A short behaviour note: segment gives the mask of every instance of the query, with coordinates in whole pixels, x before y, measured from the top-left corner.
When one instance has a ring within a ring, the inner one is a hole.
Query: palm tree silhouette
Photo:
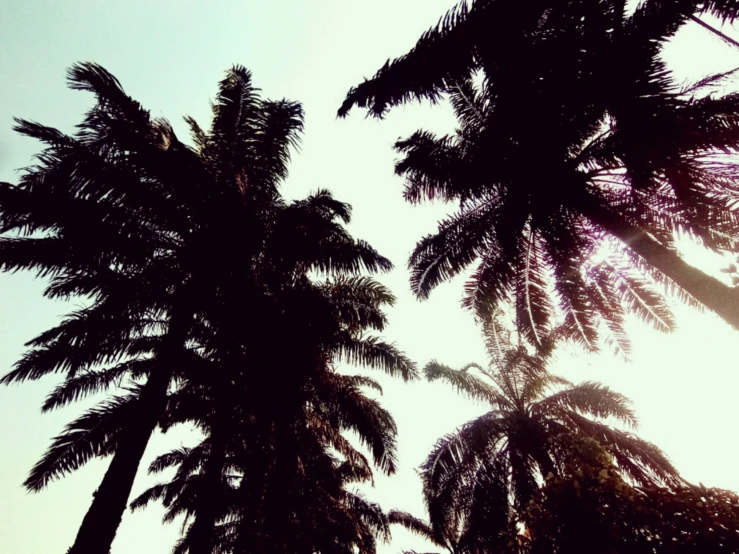
[[[424,497],[430,520],[426,523],[408,514],[390,512],[390,522],[401,524],[453,552],[508,551],[511,541],[517,542],[519,517],[537,496],[542,485],[553,478],[567,478],[582,470],[598,471],[611,468],[631,483],[647,486],[679,485],[683,482],[675,469],[657,447],[607,423],[611,421],[635,427],[637,420],[625,397],[597,383],[586,382],[576,385],[545,372],[551,353],[530,353],[523,343],[513,344],[505,333],[488,328],[489,352],[493,363],[486,367],[471,363],[457,371],[432,360],[424,369],[427,380],[445,380],[461,393],[489,405],[489,411],[439,440],[421,467]]]
[[[285,541],[296,521],[284,518],[281,509],[296,510],[299,501],[312,523],[301,531],[305,548],[307,529],[320,530],[330,525],[336,515],[323,515],[323,522],[307,508],[326,505],[326,499],[309,501],[301,490],[309,483],[329,491],[345,471],[364,480],[371,478],[371,465],[340,435],[343,429],[355,431],[371,451],[375,465],[388,475],[395,472],[395,423],[379,404],[361,395],[359,385],[379,386],[373,380],[358,376],[348,377],[334,373],[333,362],[342,358],[398,375],[407,380],[415,376],[414,364],[369,333],[382,330],[387,322],[381,308],[395,299],[384,286],[366,277],[339,277],[329,281],[292,286],[276,312],[276,326],[281,334],[292,337],[290,348],[280,353],[264,346],[269,334],[277,334],[270,323],[260,320],[261,332],[245,332],[231,322],[248,307],[237,303],[231,295],[226,312],[208,319],[214,323],[202,343],[213,358],[213,369],[201,372],[202,377],[190,376],[180,394],[184,400],[168,425],[194,420],[207,436],[202,445],[190,451],[202,463],[191,463],[191,457],[177,459],[183,468],[172,483],[154,488],[133,504],[138,507],[157,497],[173,509],[171,518],[187,509],[194,519],[179,548],[184,552],[210,552],[218,535],[216,524],[225,517],[239,517],[241,524],[229,523],[234,530],[228,537],[243,550],[254,549],[255,535],[265,535]],[[242,479],[238,494],[229,491],[224,474],[236,474]],[[334,488],[333,504],[348,492]],[[334,461],[327,448],[335,450],[345,461]],[[366,550],[367,529],[359,535]],[[312,456],[320,462],[316,469],[311,469]],[[340,473],[335,475],[326,468],[334,467]],[[151,469],[159,471],[159,461]]]
[[[203,327],[214,324],[214,313],[230,302],[249,308],[232,321],[232,334],[253,332],[262,339],[262,349],[282,334],[276,309],[286,310],[286,298],[314,271],[336,276],[388,270],[392,265],[364,242],[352,238],[340,222],[349,218],[349,208],[323,190],[304,200],[286,203],[277,189],[287,174],[287,164],[302,129],[302,109],[296,102],[260,99],[247,70],[236,65],[219,84],[210,131],[205,132],[190,118],[195,147],[180,143],[168,122],[155,119],[125,93],[117,80],[102,67],[90,63],[74,65],[69,74],[71,88],[92,91],[98,99],[73,137],[33,122],[19,121],[16,129],[47,144],[36,166],[28,169],[17,187],[4,183],[0,189],[0,218],[5,235],[0,242],[0,263],[3,270],[29,269],[51,279],[45,293],[52,298],[88,297],[91,305],[67,316],[59,326],[39,335],[3,383],[36,379],[53,372],[66,372],[67,380],[46,402],[50,408],[132,377],[137,382],[123,404],[134,403],[116,437],[102,436],[85,421],[68,427],[33,471],[26,486],[35,491],[52,477],[77,467],[94,455],[114,455],[70,552],[107,554],[126,506],[138,465],[153,431],[166,412],[169,390],[191,372],[202,371],[203,356],[197,350]],[[408,375],[413,366],[393,347],[378,339],[359,346],[347,338],[345,351],[359,359],[383,359],[387,368]],[[79,451],[71,441],[76,432],[97,437],[96,448]],[[251,322],[242,327],[243,313],[251,313]],[[307,304],[292,308],[305,313]]]
[[[352,89],[338,113],[343,116],[356,104],[379,118],[393,106],[415,99],[437,102],[448,94],[460,125],[453,135],[438,137],[422,130],[395,145],[404,156],[395,169],[407,178],[406,199],[414,203],[433,198],[458,202],[460,211],[440,223],[438,232],[421,240],[411,258],[412,286],[419,297],[477,260],[478,266],[466,289],[466,303],[484,319],[501,300],[515,293],[520,328],[534,344],[547,329],[553,308],[545,285],[553,278],[557,298],[576,339],[593,346],[600,315],[616,341],[628,349],[621,323],[623,307],[634,309],[666,331],[674,325],[663,301],[648,284],[655,281],[714,311],[739,329],[739,292],[687,264],[673,247],[676,230],[719,252],[735,249],[736,166],[729,155],[737,150],[737,94],[708,95],[731,74],[714,75],[684,88],[674,81],[659,56],[661,47],[692,17],[708,11],[731,21],[737,14],[733,3],[646,0],[629,16],[623,1],[561,3],[482,0],[455,7],[405,55],[385,65],[373,78]],[[605,243],[623,252],[631,263],[591,260]]]

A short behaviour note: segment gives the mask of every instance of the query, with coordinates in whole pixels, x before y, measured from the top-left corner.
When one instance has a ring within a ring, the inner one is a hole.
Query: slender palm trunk
[[[95,493],[93,501],[84,518],[73,545],[67,554],[108,554],[126,507],[139,464],[166,400],[166,394],[172,373],[171,369],[163,368],[150,377],[141,393],[137,417],[128,424],[121,437],[112,461],[99,487]]]
[[[739,329],[739,290],[731,287],[685,262],[674,250],[668,248],[637,227],[629,223],[615,213],[591,203],[584,203],[580,207],[583,213],[593,222],[624,243],[648,263],[675,283],[707,308],[713,311],[736,329]]]
[[[151,374],[143,388],[138,403],[138,412],[121,434],[113,459],[84,518],[72,547],[68,550],[68,554],[108,554],[125,510],[139,465],[151,436],[166,405],[168,388],[189,331],[193,313],[181,306],[171,314],[170,327],[157,356],[160,361],[158,369]]]

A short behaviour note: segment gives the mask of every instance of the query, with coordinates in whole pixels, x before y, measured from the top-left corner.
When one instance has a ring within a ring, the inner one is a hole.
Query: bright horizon
[[[266,98],[300,100],[307,116],[301,151],[294,155],[284,193],[290,199],[324,187],[354,207],[351,233],[367,241],[394,262],[396,270],[379,278],[398,296],[398,305],[389,311],[390,325],[386,335],[422,367],[432,358],[456,368],[470,361],[485,362],[484,349],[471,315],[461,310],[462,282],[459,278],[438,288],[427,301],[419,302],[410,293],[405,260],[418,237],[433,230],[439,217],[451,208],[441,205],[409,206],[401,200],[402,180],[393,174],[392,142],[420,128],[451,132],[455,123],[447,106],[411,105],[394,109],[383,122],[369,119],[357,108],[344,120],[336,120],[336,112],[348,89],[373,73],[390,57],[401,55],[413,46],[420,35],[457,2],[453,0],[377,0],[371,8],[352,0],[273,0],[269,2],[221,0],[210,2],[162,0],[113,4],[90,0],[73,0],[63,3],[17,0],[7,5],[0,23],[0,44],[5,55],[0,60],[0,180],[17,182],[17,169],[30,164],[40,144],[11,132],[12,116],[35,120],[71,133],[92,100],[91,95],[66,89],[65,72],[76,61],[97,61],[118,77],[127,92],[155,115],[168,118],[182,140],[187,139],[184,114],[209,124],[209,103],[225,70],[235,63],[246,66]],[[630,397],[641,423],[638,435],[657,444],[689,481],[739,491],[732,432],[739,416],[734,346],[739,335],[717,317],[679,305],[675,311],[679,330],[667,336],[634,321],[628,325],[633,344],[632,364],[624,364],[608,352],[595,356],[561,356],[551,370],[571,380],[597,380]],[[20,486],[51,440],[90,400],[50,414],[40,415],[41,400],[61,379],[51,375],[40,381],[0,388],[0,440],[7,445],[0,460],[0,552],[62,554],[70,545],[109,460],[96,461],[33,495]],[[385,390],[382,402],[398,422],[400,471],[392,478],[376,476],[377,486],[366,494],[386,509],[399,508],[425,517],[415,470],[437,439],[482,410],[440,383],[403,384],[376,373]],[[43,284],[28,274],[0,275],[0,374],[6,373],[24,350],[23,343],[52,325],[73,306],[41,299]],[[693,24],[666,51],[666,59],[681,80],[739,67],[739,49],[732,49]],[[111,554],[141,554],[169,552],[180,526],[160,524],[163,511],[158,505],[136,514],[126,513]],[[195,437],[184,431],[151,440],[131,497],[159,479],[145,474],[152,457]],[[378,548],[381,554],[429,548],[425,542],[397,527],[392,543]],[[722,261],[688,245],[687,260],[718,276]],[[739,34],[727,25],[722,30],[733,37]]]

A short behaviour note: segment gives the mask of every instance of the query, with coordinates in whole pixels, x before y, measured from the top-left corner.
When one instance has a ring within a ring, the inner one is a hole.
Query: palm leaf
[[[119,396],[100,403],[66,426],[64,432],[54,439],[51,446],[31,471],[23,485],[30,491],[38,492],[53,480],[79,468],[92,458],[110,455],[115,451],[119,434],[126,426],[135,413],[137,396],[133,395]]]

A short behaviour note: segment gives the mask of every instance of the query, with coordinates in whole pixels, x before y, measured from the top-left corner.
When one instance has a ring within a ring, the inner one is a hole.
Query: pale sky
[[[433,358],[453,366],[486,359],[472,316],[460,310],[461,280],[440,286],[427,302],[417,302],[409,292],[405,259],[419,237],[433,230],[445,206],[410,207],[401,198],[402,181],[393,174],[392,142],[422,127],[440,132],[451,131],[454,122],[447,108],[416,105],[394,109],[385,121],[369,120],[357,109],[344,121],[334,115],[348,88],[374,73],[387,58],[405,53],[428,27],[456,3],[452,0],[272,0],[268,2],[253,0],[130,0],[126,2],[7,0],[0,18],[0,180],[16,182],[17,169],[29,164],[39,144],[11,133],[12,116],[28,118],[72,132],[92,96],[65,89],[65,70],[76,61],[96,61],[120,78],[126,90],[156,116],[167,116],[183,139],[187,135],[180,116],[188,114],[207,125],[210,100],[225,69],[237,62],[249,68],[266,97],[299,100],[307,113],[302,151],[295,156],[284,194],[293,198],[323,186],[354,206],[353,234],[365,239],[394,261],[397,270],[381,278],[398,295],[399,303],[390,313],[391,326],[386,334],[421,366]],[[633,363],[625,364],[607,353],[597,356],[561,356],[553,369],[572,380],[598,380],[631,397],[641,421],[640,435],[661,447],[689,480],[739,491],[734,432],[739,413],[734,349],[738,335],[715,316],[677,307],[678,332],[663,335],[635,322],[629,326],[634,344]],[[0,552],[11,554],[62,554],[70,545],[109,460],[96,461],[36,494],[26,493],[21,484],[54,435],[89,402],[41,416],[39,404],[60,378],[51,376],[38,382],[0,388]],[[418,383],[406,385],[383,378],[384,404],[394,415],[400,428],[400,473],[390,479],[380,478],[368,495],[385,506],[424,515],[416,469],[437,438],[482,411],[439,384]],[[56,323],[59,316],[74,307],[41,299],[43,284],[27,274],[0,275],[0,373],[5,374],[23,351],[23,343]],[[699,28],[684,30],[665,55],[681,79],[739,67],[739,54]],[[155,507],[124,518],[111,554],[163,554],[169,551],[179,530],[177,525],[161,526],[162,509]],[[194,437],[183,431],[152,440],[134,488],[134,495],[156,480],[144,474],[151,458]],[[381,554],[413,549],[429,551],[427,544],[397,529],[392,544],[381,547]],[[691,250],[689,260],[716,274],[721,261]]]

